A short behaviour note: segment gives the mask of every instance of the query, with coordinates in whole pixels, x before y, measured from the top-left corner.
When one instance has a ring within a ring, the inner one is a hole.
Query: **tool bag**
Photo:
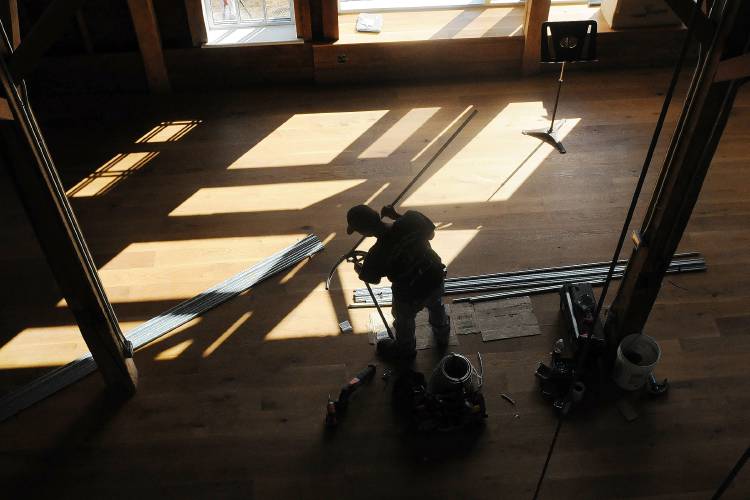
[[[428,383],[422,373],[410,371],[402,375],[394,385],[394,402],[396,407],[406,418],[411,429],[420,432],[447,432],[471,426],[481,425],[487,417],[485,401],[481,391],[482,381],[482,373],[476,370],[466,356],[452,353],[445,356],[435,369]]]

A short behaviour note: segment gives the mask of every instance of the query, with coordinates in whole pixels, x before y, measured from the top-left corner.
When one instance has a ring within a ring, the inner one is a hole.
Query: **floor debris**
[[[501,393],[500,396],[504,399],[510,403],[514,406],[516,406],[516,404],[515,400],[508,395],[504,393]]]

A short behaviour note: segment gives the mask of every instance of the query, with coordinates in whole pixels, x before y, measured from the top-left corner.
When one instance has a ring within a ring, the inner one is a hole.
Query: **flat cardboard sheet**
[[[415,321],[416,325],[415,333],[417,350],[422,350],[434,347],[434,337],[432,333],[432,329],[429,323],[429,318],[427,310],[423,309],[417,316]],[[384,325],[377,311],[371,313],[368,323],[370,324],[370,331],[368,334],[368,342],[373,345],[376,343],[376,339],[387,338]],[[452,328],[449,338],[449,346],[457,346],[459,343],[455,333]],[[393,317],[389,310],[383,310],[384,314],[392,329]]]
[[[454,303],[447,306],[451,321],[451,334],[455,333],[457,335],[462,335],[479,333],[480,331],[476,323],[474,312],[474,306],[470,303]]]
[[[495,301],[475,303],[474,308],[475,318],[484,342],[495,340],[537,335],[541,334],[537,319],[533,312],[530,297],[520,297]]]

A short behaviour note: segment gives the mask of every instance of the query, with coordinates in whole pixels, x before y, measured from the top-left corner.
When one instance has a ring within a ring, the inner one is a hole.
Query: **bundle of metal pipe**
[[[278,272],[290,267],[322,250],[325,245],[314,235],[309,235],[303,239],[194,297],[175,306],[127,333],[126,338],[132,342],[134,349],[138,349],[257,284]],[[0,398],[0,422],[9,417],[93,372],[97,367],[92,354],[88,353],[74,361],[51,371],[14,391]]]
[[[585,264],[481,275],[449,278],[445,284],[445,295],[491,291],[498,291],[495,293],[458,299],[454,302],[474,302],[542,293],[553,291],[566,283],[577,282],[588,282],[596,285],[604,282],[610,263],[598,262]],[[701,271],[706,269],[705,260],[699,253],[692,252],[675,255],[668,269],[669,273]],[[357,289],[354,293],[354,303],[349,308],[373,307],[374,304],[366,289]],[[373,292],[381,305],[390,305],[392,297],[390,287],[373,288]],[[627,260],[621,260],[615,268],[613,278],[620,279],[627,265]]]

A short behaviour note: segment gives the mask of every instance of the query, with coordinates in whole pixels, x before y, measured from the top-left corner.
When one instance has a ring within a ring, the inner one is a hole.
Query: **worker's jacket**
[[[404,300],[418,300],[426,297],[443,283],[444,267],[440,258],[432,248],[429,242],[434,236],[435,225],[425,216],[418,211],[407,211],[393,223],[383,236],[378,237],[377,241],[370,249],[364,261],[360,278],[369,283],[379,283],[382,277],[387,277],[391,282],[394,297]]]

